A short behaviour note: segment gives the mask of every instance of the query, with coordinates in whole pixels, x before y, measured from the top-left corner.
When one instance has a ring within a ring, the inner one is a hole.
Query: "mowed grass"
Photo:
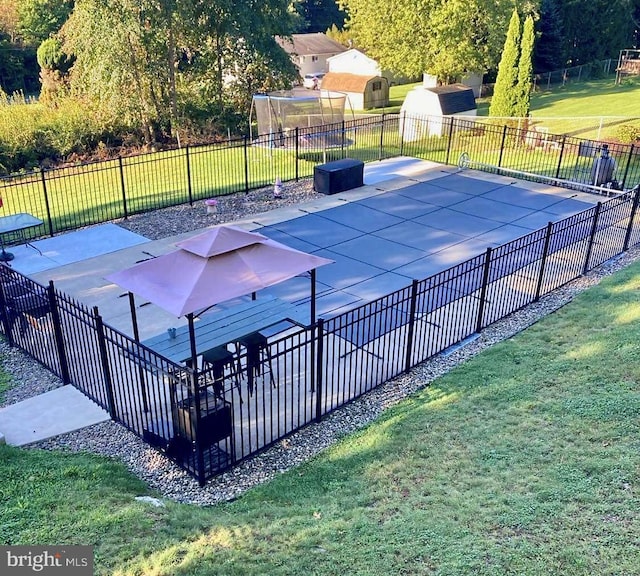
[[[640,77],[629,77],[620,84],[615,84],[615,76],[586,82],[572,83],[563,86],[554,86],[551,90],[534,92],[531,99],[531,118],[540,120],[539,124],[544,124],[552,134],[565,134],[587,139],[600,139],[615,138],[617,127],[622,124],[640,125]],[[383,112],[399,112],[408,91],[421,83],[390,87],[390,104]],[[477,116],[488,116],[491,98],[478,98],[477,103]],[[606,116],[618,118],[605,118],[601,125],[599,119]]]
[[[379,127],[357,128],[347,134],[348,143],[344,151],[339,148],[324,152],[302,149],[296,162],[294,150],[256,146],[244,147],[241,140],[230,147],[226,144],[152,154],[96,164],[80,165],[47,174],[45,186],[38,171],[7,182],[0,189],[6,214],[28,212],[44,220],[52,219],[53,233],[123,217],[126,211],[131,214],[269,185],[279,178],[285,181],[311,176],[315,164],[341,157],[345,155],[368,161],[395,154],[426,156],[433,161],[445,162],[446,139],[423,147],[420,142],[401,146],[397,129],[392,126],[381,133]],[[640,97],[640,81],[630,80],[619,86],[609,80],[571,85],[533,96],[532,109],[534,124],[544,126],[552,134],[567,134],[583,138],[601,139],[615,137],[618,126],[635,121],[619,118],[601,122],[595,117],[607,114],[639,114],[635,103]],[[398,112],[408,91],[419,84],[391,86],[391,106],[373,112]],[[487,115],[488,100],[479,100],[478,115]],[[50,231],[44,227],[36,232],[44,234]],[[575,119],[580,116],[586,117],[583,122]],[[554,159],[551,163],[553,171],[557,163]]]
[[[148,490],[116,463],[97,457],[0,447],[2,461],[0,527],[3,544],[94,544],[98,574],[131,575],[420,575],[638,575],[640,552],[640,397],[638,349],[640,338],[640,263],[588,290],[567,306],[517,336],[487,350],[387,412],[379,420],[310,461],[245,494],[233,503],[202,508],[169,502],[166,508],[155,508],[132,500]]]

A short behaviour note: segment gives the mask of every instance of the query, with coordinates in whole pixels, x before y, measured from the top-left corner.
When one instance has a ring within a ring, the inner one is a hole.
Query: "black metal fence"
[[[67,382],[73,384],[110,413],[111,417],[160,450],[204,484],[210,478],[265,449],[299,429],[479,331],[640,242],[640,224],[637,216],[640,188],[599,203],[592,208],[486,252],[427,278],[413,281],[409,286],[335,317],[320,320],[305,329],[297,327],[254,345],[230,342],[226,348],[229,353],[222,364],[206,363],[193,368],[175,364],[104,323],[97,308],[90,310],[49,285],[44,287],[4,265],[0,265],[0,316],[2,331],[11,345],[18,345]]]
[[[194,202],[271,185],[278,177],[284,182],[312,176],[316,164],[349,156],[368,162],[403,155],[421,158],[447,164],[456,164],[460,155],[467,152],[480,168],[484,165],[555,177],[560,185],[566,180],[589,181],[591,168],[600,151],[600,142],[544,133],[524,120],[519,126],[496,124],[485,118],[436,117],[392,114],[362,118],[326,126],[295,130],[289,133],[263,135],[251,142],[247,138],[213,145],[193,147],[103,162],[15,175],[1,179],[0,190],[5,214],[27,212],[43,220],[44,224],[26,232],[28,240],[170,206]],[[618,164],[617,179],[622,187],[630,188],[640,182],[640,153],[634,145],[610,144],[610,151]],[[13,239],[9,236],[4,238],[9,244]]]

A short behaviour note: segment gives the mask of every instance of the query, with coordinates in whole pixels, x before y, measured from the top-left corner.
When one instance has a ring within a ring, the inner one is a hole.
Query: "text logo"
[[[19,576],[39,574],[46,576],[91,576],[93,572],[93,546],[1,546],[0,551],[0,573],[4,576]]]

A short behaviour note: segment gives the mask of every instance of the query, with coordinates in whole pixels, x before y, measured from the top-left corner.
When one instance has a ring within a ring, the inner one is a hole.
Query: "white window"
[[[318,60],[318,56],[316,55],[312,55],[311,60],[312,58],[312,62],[317,62]]]

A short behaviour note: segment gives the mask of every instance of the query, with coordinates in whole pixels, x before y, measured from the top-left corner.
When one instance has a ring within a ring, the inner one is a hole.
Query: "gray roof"
[[[477,108],[473,91],[471,88],[462,84],[454,84],[450,85],[427,88],[427,90],[437,95],[440,103],[441,110],[443,115],[450,115],[470,110],[474,110]]]
[[[334,55],[346,51],[346,47],[330,38],[323,33],[311,33],[307,34],[293,34],[291,39],[284,37],[276,36],[275,40],[287,53],[302,56],[328,54]]]

